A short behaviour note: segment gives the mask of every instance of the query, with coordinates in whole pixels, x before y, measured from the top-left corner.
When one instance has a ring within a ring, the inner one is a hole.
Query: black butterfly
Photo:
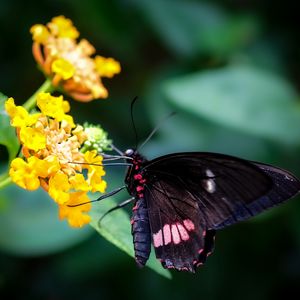
[[[135,201],[131,222],[136,263],[140,266],[144,266],[149,258],[152,243],[155,249],[156,256],[161,262],[164,268],[195,272],[196,268],[205,263],[207,256],[214,250],[214,239],[217,230],[249,218],[298,194],[300,187],[300,181],[290,173],[279,168],[257,162],[253,162],[222,154],[199,152],[176,153],[164,156],[148,161],[136,151],[129,149],[124,152],[122,157],[127,157],[128,170],[125,180],[125,186],[132,198],[120,204],[111,210],[124,206],[130,202]],[[103,199],[118,192],[121,188],[113,192],[102,196],[98,200]]]

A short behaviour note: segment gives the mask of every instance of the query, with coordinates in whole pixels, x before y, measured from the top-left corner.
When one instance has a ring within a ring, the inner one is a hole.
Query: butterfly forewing
[[[206,224],[207,228],[216,228],[230,217],[234,220],[236,212],[241,207],[245,207],[246,211],[251,208],[247,206],[261,197],[271,191],[274,186],[273,178],[256,165],[245,160],[225,155],[209,153],[180,153],[164,156],[149,162],[144,168],[150,180],[156,181],[167,180],[173,184],[176,191],[181,190],[186,190],[190,198],[197,203],[199,209]],[[286,199],[291,197],[290,192],[282,197]],[[249,217],[255,213],[249,212]],[[298,185],[295,189],[299,189]],[[242,219],[240,218],[234,221]]]

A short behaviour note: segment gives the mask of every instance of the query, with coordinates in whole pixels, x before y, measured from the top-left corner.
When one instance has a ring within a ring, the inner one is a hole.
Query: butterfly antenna
[[[137,149],[138,141],[138,137],[137,130],[135,124],[133,115],[133,111],[134,105],[138,99],[137,95],[132,101],[131,104],[131,118],[133,129],[135,136],[135,148],[133,149]]]
[[[122,156],[123,154],[123,152],[116,147],[116,146],[112,144],[111,146],[114,151],[118,153],[118,154]]]
[[[160,121],[148,136],[144,142],[139,146],[137,150],[140,150],[152,137],[158,130],[166,120],[170,118],[176,114],[175,112],[172,112],[169,114]]]

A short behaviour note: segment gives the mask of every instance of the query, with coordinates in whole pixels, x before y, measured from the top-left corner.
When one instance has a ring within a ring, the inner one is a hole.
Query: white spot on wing
[[[206,176],[209,177],[214,177],[215,176],[213,172],[209,169],[206,169]]]
[[[206,180],[202,180],[202,185],[205,190],[210,193],[214,193],[216,190],[216,184],[213,179],[204,179]]]

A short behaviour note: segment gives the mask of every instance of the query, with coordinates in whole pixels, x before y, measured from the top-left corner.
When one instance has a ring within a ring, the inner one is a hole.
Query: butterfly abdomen
[[[132,226],[133,244],[134,242],[135,259],[139,267],[143,267],[147,261],[149,257],[151,249],[151,234],[148,214],[148,210],[144,198],[137,199],[133,208],[133,213],[131,221]]]

